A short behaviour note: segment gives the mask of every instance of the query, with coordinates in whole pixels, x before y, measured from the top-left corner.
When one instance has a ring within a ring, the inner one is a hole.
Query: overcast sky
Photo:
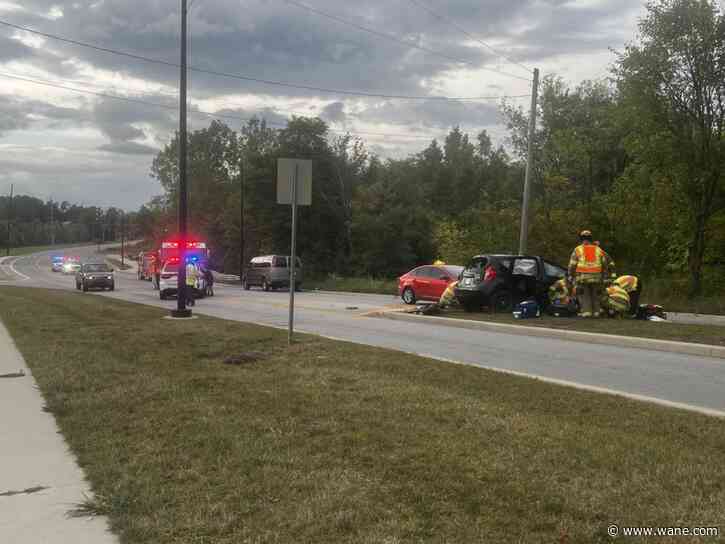
[[[558,74],[573,84],[605,76],[613,57],[610,48],[619,49],[634,37],[643,6],[636,0],[218,0],[190,0],[190,65],[203,69],[307,86],[387,95],[468,97],[528,95],[531,89],[529,68],[538,67],[543,75]],[[74,45],[0,25],[0,193],[7,193],[14,183],[15,193],[133,210],[161,190],[148,173],[154,154],[168,142],[178,125],[177,103],[178,69]],[[191,72],[189,77],[190,111],[219,112],[232,117],[265,116],[270,123],[283,123],[291,113],[322,116],[334,130],[361,133],[369,148],[383,157],[401,157],[421,150],[433,138],[441,139],[456,124],[473,136],[485,127],[497,142],[506,137],[499,113],[500,100],[451,101],[389,99],[298,89]],[[0,0],[0,20],[54,35],[177,64],[178,60],[180,15],[179,0]],[[7,75],[159,104],[166,108],[76,92],[14,79]],[[319,11],[396,38],[397,42],[324,17]],[[209,123],[210,117],[196,113],[189,116],[190,129]],[[528,107],[529,97],[509,99]],[[242,120],[223,119],[237,130]],[[422,49],[411,48],[400,41],[418,44]],[[510,59],[493,52],[478,39]]]

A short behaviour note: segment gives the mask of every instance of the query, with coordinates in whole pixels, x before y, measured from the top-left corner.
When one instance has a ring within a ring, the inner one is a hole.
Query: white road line
[[[13,272],[19,276],[25,281],[30,280],[31,278],[22,273],[15,269],[15,263],[23,257],[15,257],[13,261],[8,265],[12,272]]]

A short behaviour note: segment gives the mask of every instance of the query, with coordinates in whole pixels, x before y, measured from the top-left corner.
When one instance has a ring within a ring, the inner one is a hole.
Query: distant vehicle
[[[159,290],[159,296],[161,300],[165,300],[170,297],[178,295],[178,281],[179,259],[172,258],[163,265],[160,273]],[[197,270],[197,282],[194,289],[196,298],[203,298],[207,292],[206,281],[197,264],[193,263]]]
[[[259,286],[265,291],[285,287],[289,288],[291,271],[289,265],[291,260],[290,256],[273,255],[255,257],[251,260],[243,274],[242,281],[242,285],[245,290],[249,290],[253,286]],[[295,277],[295,289],[300,291],[303,279],[302,263],[298,256],[296,260]]]
[[[81,265],[76,273],[75,278],[76,288],[85,292],[93,288],[107,289],[113,291],[115,288],[114,270],[105,263],[85,263]]]
[[[70,275],[74,274],[79,270],[81,266],[79,257],[65,257],[64,262],[62,268],[62,273],[66,275]]]
[[[455,290],[455,296],[467,311],[476,311],[487,305],[494,311],[505,312],[511,311],[514,305],[524,300],[535,299],[543,309],[548,303],[548,289],[553,283],[566,276],[566,269],[550,262],[539,256],[509,255],[478,255],[473,257],[462,274],[461,279]]]
[[[63,269],[64,259],[62,256],[53,256],[51,260],[51,271],[54,272],[62,272]]]
[[[398,280],[398,290],[402,300],[407,304],[414,304],[419,300],[438,301],[448,285],[452,282],[457,280],[465,268],[457,265],[424,265],[416,268],[399,277]]]

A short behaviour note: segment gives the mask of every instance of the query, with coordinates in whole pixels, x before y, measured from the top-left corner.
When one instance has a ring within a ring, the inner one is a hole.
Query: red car
[[[418,300],[438,301],[446,288],[452,281],[457,281],[465,267],[454,265],[425,265],[416,268],[405,274],[398,279],[399,285],[399,293],[403,301],[407,304],[413,304]]]

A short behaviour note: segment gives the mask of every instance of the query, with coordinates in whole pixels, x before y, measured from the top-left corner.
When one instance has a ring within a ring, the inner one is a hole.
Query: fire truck
[[[137,256],[138,264],[138,271],[137,275],[139,280],[153,280],[153,274],[155,266],[160,271],[166,262],[178,262],[180,258],[180,241],[174,237],[161,242],[160,246],[156,251],[142,252]],[[207,263],[209,258],[209,251],[206,242],[194,239],[186,242],[186,256],[187,260],[201,264]]]
[[[157,252],[153,251],[148,252],[140,252],[137,258],[138,268],[137,276],[138,280],[145,280],[149,281],[152,280],[153,272],[153,263],[158,257]]]
[[[186,245],[186,259],[193,262],[202,263],[208,262],[209,256],[209,251],[206,242],[197,240],[187,240]],[[158,254],[161,267],[168,261],[180,259],[180,248],[181,242],[176,239],[162,241]]]

